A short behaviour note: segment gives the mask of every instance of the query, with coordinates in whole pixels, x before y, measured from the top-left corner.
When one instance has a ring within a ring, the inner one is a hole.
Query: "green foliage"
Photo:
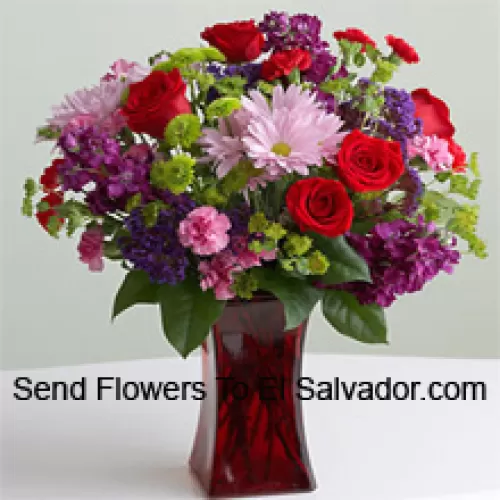
[[[313,239],[314,247],[322,252],[329,260],[330,266],[327,272],[320,280],[325,284],[331,285],[354,281],[358,281],[371,282],[371,275],[366,261],[348,244],[343,236],[335,238],[330,238],[313,233],[309,236]]]
[[[486,246],[485,242],[478,237],[476,233],[479,213],[479,207],[476,205],[471,205],[465,204],[460,206],[454,211],[453,216],[449,221],[446,228],[460,237],[469,244],[469,251],[479,258],[487,258]]]
[[[150,177],[152,185],[161,189],[168,189],[177,195],[182,194],[192,182],[194,177],[194,170],[195,160],[189,156],[183,154],[178,155],[167,161],[158,161],[154,162],[151,168]]]
[[[269,227],[269,222],[263,212],[256,212],[258,213],[252,214],[249,220],[248,229],[249,233],[262,233]]]
[[[259,289],[267,291],[275,295],[284,305],[286,325],[284,326],[288,330],[294,328],[301,324],[310,314],[313,308],[323,295],[323,292],[314,287],[309,285],[303,280],[291,277],[281,272],[266,268],[255,268],[251,271],[258,281]]]
[[[49,235],[55,238],[59,238],[59,232],[62,226],[61,222],[59,217],[55,215],[52,215],[49,219],[47,226],[47,231]]]
[[[196,83],[200,91],[205,92],[212,86],[213,86],[216,80],[213,74],[201,72],[196,70],[191,67],[184,67],[180,69],[182,77],[189,83]]]
[[[320,84],[320,90],[326,93],[337,95],[341,92],[350,90],[351,82],[347,76],[342,78],[338,78],[334,80],[325,81]]]
[[[301,80],[301,76],[300,71],[298,67],[294,67],[293,69],[288,76],[287,79],[290,84],[300,85]]]
[[[439,192],[430,190],[425,193],[423,200],[422,207],[424,216],[427,221],[434,221],[443,226],[449,231],[455,234],[468,243],[469,251],[479,258],[487,258],[486,246],[485,242],[476,235],[479,212],[479,207],[476,205],[463,204]]]
[[[32,197],[36,194],[38,190],[37,185],[34,179],[33,178],[29,178],[25,180],[24,187],[25,195],[28,197]]]
[[[232,97],[224,97],[217,99],[208,105],[205,112],[207,120],[212,120],[218,117],[226,117],[230,115],[235,111],[241,107],[241,103],[239,99]]]
[[[128,198],[126,203],[125,210],[125,211],[129,213],[133,210],[138,207],[142,204],[142,197],[141,193],[137,193],[132,196]]]
[[[225,301],[217,301],[211,289],[205,292],[201,290],[197,279],[193,276],[188,276],[185,281],[173,286],[166,284],[160,285],[158,291],[158,298],[160,306],[162,323],[165,336],[172,346],[185,358],[195,349],[200,346],[208,334],[211,327],[217,320],[222,313],[225,306]]]
[[[378,82],[384,84],[388,83],[392,78],[394,73],[397,68],[397,65],[385,59],[377,59],[375,63],[375,69],[370,79],[374,82]]]
[[[267,238],[275,242],[277,242],[287,235],[287,231],[281,224],[276,222],[271,222],[266,228],[263,232]]]
[[[453,216],[455,211],[460,208],[460,204],[452,198],[448,198],[447,196],[440,192],[432,190],[427,190],[424,195],[422,201],[422,207],[424,216],[427,221],[434,221],[440,224],[447,225]]]
[[[342,53],[343,57],[343,63],[345,66],[349,66],[356,56],[361,53],[362,47],[363,49],[363,44],[356,42],[351,42],[345,39],[340,39],[342,40],[338,40],[339,47]]]
[[[217,186],[213,185],[204,189],[201,194],[200,201],[204,204],[215,206],[224,206],[228,200],[226,196],[219,192]]]
[[[201,136],[201,126],[199,118],[193,114],[182,114],[177,116],[169,122],[165,130],[165,139],[170,147],[181,147],[187,150]]]
[[[359,68],[364,66],[366,62],[366,58],[364,54],[360,52],[356,54],[355,55],[353,59],[354,64]]]
[[[37,185],[34,179],[28,178],[25,182],[23,187],[24,191],[24,196],[23,198],[21,211],[22,215],[29,217],[33,217],[33,196],[37,193],[38,189]]]
[[[442,172],[435,174],[435,178],[438,182],[443,183],[447,182],[454,174],[452,172],[448,171],[449,172]]]
[[[291,233],[287,235],[283,248],[286,253],[288,257],[298,257],[303,255],[308,252],[312,245],[312,239],[305,235],[300,235],[296,233]]]
[[[153,304],[157,302],[158,289],[159,285],[152,283],[148,275],[144,271],[138,270],[133,270],[128,272],[115,297],[112,313],[112,320],[124,311],[137,304]]]
[[[479,188],[481,184],[481,179],[475,179],[470,183],[465,175],[460,175],[456,174],[450,177],[450,193],[454,193],[459,194],[471,200],[475,200],[477,197],[479,192]]]
[[[322,310],[325,317],[330,324],[340,333],[346,336],[365,343],[376,344],[387,343],[387,330],[384,312],[380,306],[374,304],[368,305],[360,305],[356,297],[350,293],[334,290],[329,290],[324,293],[322,304]]]
[[[315,250],[308,256],[307,263],[308,269],[311,275],[324,275],[328,270],[330,266],[330,262],[329,262],[327,257],[321,252],[319,250]]]
[[[244,88],[247,82],[247,80],[241,76],[233,76],[231,77],[226,77],[222,78],[214,83],[214,86],[220,95],[226,97],[240,98],[244,93]]]
[[[260,79],[257,83],[257,89],[262,93],[265,95],[270,96],[273,94],[274,88],[276,86],[271,83],[261,80]]]
[[[376,63],[377,59],[382,55],[380,51],[372,46],[371,44],[366,44],[365,47],[365,54],[368,59],[373,63]]]
[[[57,140],[62,132],[58,129],[50,126],[44,126],[46,127],[41,127],[37,129],[36,135],[37,139],[44,140]]]
[[[59,217],[66,219],[66,233],[68,237],[71,237],[79,228],[84,226],[87,220],[91,217],[91,213],[88,207],[81,202],[74,200],[68,200],[56,207],[55,210]]]
[[[223,62],[225,59],[224,55],[214,47],[207,47],[205,48],[182,48],[170,55],[168,60],[159,63],[153,67],[153,71],[159,70],[160,71],[170,72],[175,68],[182,68],[195,63],[203,62],[216,61]]]
[[[211,62],[209,61],[221,62],[225,62],[226,58],[225,58],[224,54],[214,47],[208,46],[210,47],[204,47],[200,49],[202,52],[204,57],[204,61]]]
[[[114,240],[104,242],[103,249],[103,253],[106,258],[112,260],[122,260],[123,256],[119,248],[115,239],[112,239]]]
[[[237,274],[231,287],[231,288],[236,295],[241,298],[250,300],[253,296],[253,292],[255,292],[258,288],[258,282],[254,275],[249,271]]]
[[[475,177],[479,177],[480,175],[479,167],[478,162],[478,154],[479,153],[476,152],[472,153],[470,158],[468,167],[474,175]]]
[[[141,210],[145,225],[148,227],[152,227],[157,224],[158,218],[160,211],[164,206],[163,202],[157,200],[150,202],[144,206]]]
[[[22,203],[21,211],[22,215],[26,216],[27,217],[32,217],[33,215],[33,208],[32,199],[30,198],[24,197]]]
[[[263,173],[263,169],[258,169],[254,167],[253,163],[247,160],[241,160],[238,164],[233,167],[223,179],[221,183],[221,190],[223,194],[227,196],[239,192],[246,187],[250,179],[254,177],[257,177]]]

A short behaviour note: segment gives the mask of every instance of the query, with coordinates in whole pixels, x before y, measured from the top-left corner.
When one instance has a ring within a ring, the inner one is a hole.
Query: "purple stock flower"
[[[118,244],[124,257],[133,264],[135,269],[143,270],[148,274],[152,282],[159,283],[167,283],[173,285],[184,280],[186,275],[186,271],[189,265],[188,250],[182,246],[178,238],[177,231],[179,224],[195,207],[195,203],[186,195],[176,196],[166,191],[163,198],[168,204],[168,208],[160,209],[156,224],[150,228],[145,222],[141,209],[134,209],[124,223],[130,234],[119,239]]]
[[[87,183],[92,181],[97,182],[105,173],[105,169],[115,164],[120,157],[120,145],[105,132],[100,131],[96,127],[92,126],[81,129],[74,129],[70,128],[63,132],[59,139],[58,144],[64,154],[64,162],[58,168],[58,174],[62,177],[63,190],[72,190],[79,193]]]
[[[264,16],[263,21],[259,24],[259,28],[266,36],[265,50],[281,51],[296,48],[300,48],[307,51],[311,54],[312,64],[310,68],[304,75],[306,80],[318,84],[327,79],[329,71],[335,66],[336,58],[329,51],[329,43],[321,39],[322,22],[318,17],[305,14],[298,14],[290,16],[283,12],[272,11]],[[345,77],[347,72],[343,69],[331,78]]]
[[[150,148],[146,145],[135,145],[122,155],[118,141],[112,138],[105,132],[101,131],[94,126],[82,129],[67,129],[60,137],[58,144],[64,154],[64,162],[57,168],[63,182],[63,189],[86,193],[86,200],[92,212],[96,215],[102,215],[107,212],[116,209],[123,209],[128,197],[140,192],[146,195],[151,190],[148,180],[149,169],[153,156]]]
[[[450,244],[443,243],[440,239],[433,223],[427,224],[420,216],[416,223],[403,220],[399,220],[377,224],[367,235],[349,234],[348,239],[350,244],[366,261],[370,269],[373,283],[355,282],[339,285],[340,289],[353,293],[358,299],[361,304],[368,304],[375,303],[383,307],[389,307],[398,296],[419,291],[441,271],[452,274],[454,266],[460,261],[460,253],[454,248],[457,242],[455,237]]]
[[[400,142],[404,158],[407,159],[407,140],[412,137],[421,133],[422,129],[422,121],[415,118],[415,106],[410,93],[403,89],[398,89],[390,87],[385,87],[384,92],[384,102],[382,118],[376,121],[375,123],[380,133],[387,137]]]

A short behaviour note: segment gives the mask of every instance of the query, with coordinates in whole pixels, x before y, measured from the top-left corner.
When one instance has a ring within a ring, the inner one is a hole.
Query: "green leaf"
[[[446,225],[452,218],[457,210],[461,208],[461,205],[455,200],[446,196],[440,192],[432,190],[427,190],[422,200],[422,206],[424,210],[426,221],[433,220],[441,224]]]
[[[185,358],[203,342],[212,326],[223,312],[225,305],[225,301],[218,301],[211,290],[201,291],[198,280],[193,277],[189,277],[184,281],[174,286],[166,284],[160,286],[158,292],[164,334],[173,347]]]
[[[354,221],[349,231],[356,234],[360,234],[364,235],[368,233],[379,221],[375,219],[360,219],[362,220]]]
[[[473,180],[469,186],[469,181],[465,175],[453,175],[450,180],[450,193],[459,194],[469,199],[474,200],[478,197],[479,189],[482,180],[478,179]]]
[[[453,174],[451,173],[453,172],[440,172],[435,175],[435,178],[438,182],[443,183],[449,180]]]
[[[475,176],[475,177],[479,177],[480,173],[478,163],[478,154],[479,153],[476,152],[472,153],[469,162],[469,168]]]
[[[136,270],[131,270],[126,276],[116,295],[113,307],[112,319],[116,318],[120,313],[137,304],[153,304],[157,302],[158,285],[151,282],[149,277],[144,271]]]
[[[296,278],[290,277],[278,271],[267,268],[256,268],[252,271],[259,283],[259,288],[273,294],[283,303],[285,312],[285,327],[287,330],[295,328],[299,325],[310,315],[311,311],[323,294],[323,291],[309,285],[305,281]]]
[[[309,235],[314,240],[314,247],[322,252],[329,260],[331,264],[326,274],[321,277],[321,281],[325,284],[331,285],[354,281],[358,281],[371,282],[371,275],[367,263],[347,242],[343,236],[335,238],[330,238],[313,233]]]
[[[381,53],[370,44],[365,44],[365,53],[368,58],[373,62],[374,62],[380,57]]]
[[[111,260],[122,260],[123,256],[115,240],[113,240],[108,242],[104,242],[103,249],[103,253],[105,257]]]
[[[387,330],[384,312],[380,306],[374,304],[366,305],[360,305],[356,297],[350,293],[334,290],[329,290],[324,293],[322,304],[323,314],[327,320],[339,333],[359,341],[366,343],[374,344],[387,343]]]
[[[241,103],[239,99],[231,97],[222,97],[212,102],[206,109],[206,116],[208,120],[210,120],[219,117],[226,117],[232,114],[233,112],[241,107]]]
[[[45,201],[39,201],[36,206],[36,210],[39,212],[43,212],[48,211],[51,207],[49,203]]]
[[[246,79],[240,76],[234,76],[232,77],[228,77],[222,78],[215,83],[214,86],[217,90],[219,94],[229,97],[234,97],[238,98],[243,95],[245,86],[247,82]]]
[[[299,85],[301,81],[301,76],[300,71],[298,67],[294,67],[290,73],[287,78],[289,83]]]
[[[199,118],[192,114],[182,114],[177,116],[169,122],[165,130],[165,138],[168,144],[172,147],[180,146],[187,149],[201,136],[201,126]]]
[[[366,61],[366,57],[360,52],[355,55],[353,60],[354,64],[358,67],[361,67],[365,65]]]

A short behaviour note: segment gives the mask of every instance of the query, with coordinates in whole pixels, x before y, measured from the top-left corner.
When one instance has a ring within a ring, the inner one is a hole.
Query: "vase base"
[[[210,484],[210,481],[203,472],[197,470],[195,466],[190,462],[189,466],[190,472],[203,492],[206,498],[245,498],[264,495],[263,496],[310,493],[317,489],[316,481],[312,478],[307,478],[307,484],[283,484],[279,482],[257,482],[254,484],[244,484],[226,483]]]

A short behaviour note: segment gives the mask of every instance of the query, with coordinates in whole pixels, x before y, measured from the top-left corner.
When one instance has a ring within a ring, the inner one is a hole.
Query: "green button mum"
[[[156,187],[160,189],[168,189],[173,193],[178,195],[184,192],[193,180],[195,160],[186,155],[178,155],[168,161],[156,161],[152,166],[150,175],[151,183]]]

